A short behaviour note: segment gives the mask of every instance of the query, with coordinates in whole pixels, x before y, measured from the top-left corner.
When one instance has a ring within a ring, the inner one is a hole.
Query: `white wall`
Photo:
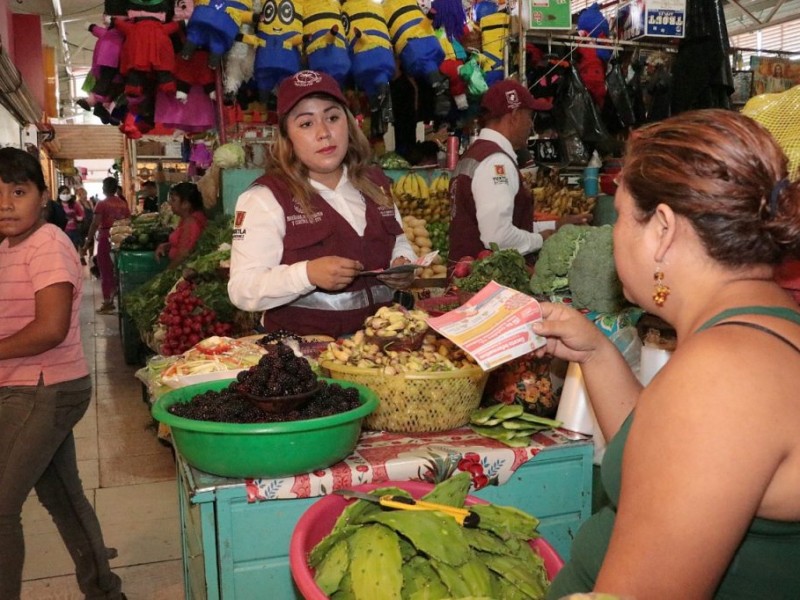
[[[20,145],[20,127],[18,123],[10,113],[2,106],[0,106],[0,147],[10,146],[19,147]]]

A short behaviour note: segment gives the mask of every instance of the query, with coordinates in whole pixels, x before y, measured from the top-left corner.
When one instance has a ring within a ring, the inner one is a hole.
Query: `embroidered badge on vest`
[[[232,239],[236,240],[239,239],[239,240],[243,239],[246,232],[246,230],[243,226],[245,221],[246,211],[236,211],[234,221],[232,233]]]

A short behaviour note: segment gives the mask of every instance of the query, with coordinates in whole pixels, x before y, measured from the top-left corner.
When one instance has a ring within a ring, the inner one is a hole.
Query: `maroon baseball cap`
[[[313,94],[325,94],[340,102],[346,107],[347,103],[339,85],[334,78],[325,73],[311,70],[303,70],[285,79],[279,84],[277,95],[277,109],[278,117],[281,118],[291,111],[297,103],[306,97]]]
[[[534,98],[525,86],[512,79],[506,79],[491,85],[481,100],[481,106],[484,111],[486,116],[490,118],[497,118],[511,112],[516,109],[523,108],[534,110],[536,105]]]

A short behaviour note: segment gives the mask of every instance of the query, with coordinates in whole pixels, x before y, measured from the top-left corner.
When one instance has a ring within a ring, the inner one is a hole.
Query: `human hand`
[[[416,271],[409,271],[411,272],[389,274],[385,275],[378,275],[377,277],[381,282],[394,289],[401,289],[408,288],[416,277]],[[389,265],[392,267],[412,263],[407,257],[398,257]]]
[[[348,286],[363,269],[363,265],[358,261],[337,256],[327,256],[312,260],[307,263],[307,272],[309,280],[315,286],[325,290],[335,291],[340,290]]]
[[[586,225],[591,223],[593,219],[593,215],[590,213],[580,213],[582,214],[569,215],[565,215],[561,217],[557,220],[556,229],[557,229],[564,225],[569,224],[582,225]]]
[[[546,344],[535,351],[537,357],[549,355],[571,362],[584,363],[591,359],[594,353],[607,339],[593,323],[579,312],[562,304],[542,302],[540,304],[544,320],[533,324],[534,332],[546,338]]]
[[[158,260],[167,253],[168,248],[168,244],[166,243],[162,243],[157,246],[155,250],[155,259]]]

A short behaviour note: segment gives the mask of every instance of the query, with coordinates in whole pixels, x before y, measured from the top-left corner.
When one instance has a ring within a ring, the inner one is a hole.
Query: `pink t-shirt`
[[[81,378],[89,373],[80,338],[79,313],[82,294],[83,273],[79,258],[72,243],[65,233],[52,224],[45,224],[21,243],[10,249],[7,239],[0,243],[0,338],[5,338],[17,332],[35,318],[35,292],[57,283],[68,282],[73,286],[70,326],[66,338],[57,346],[38,355],[12,359],[0,360],[0,387],[16,385],[37,385],[41,373],[45,386]]]

